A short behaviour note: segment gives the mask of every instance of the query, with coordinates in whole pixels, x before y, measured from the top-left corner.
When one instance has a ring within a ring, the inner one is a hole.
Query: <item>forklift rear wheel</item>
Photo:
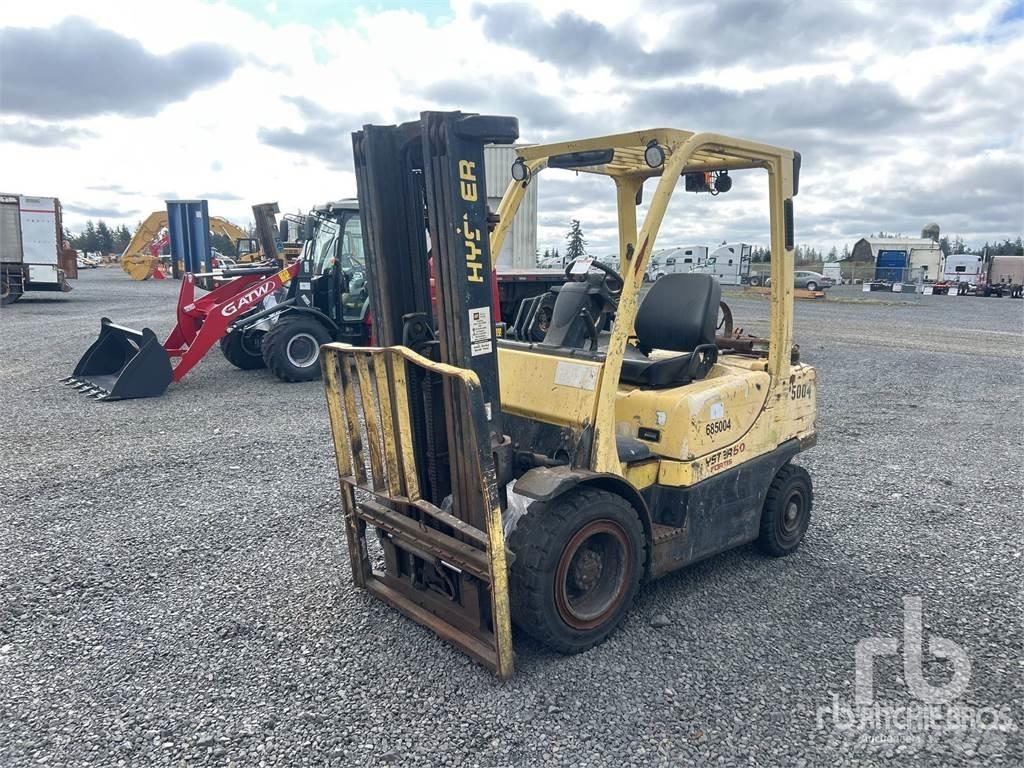
[[[568,654],[582,652],[602,642],[616,628],[630,608],[640,584],[645,562],[646,541],[643,528],[635,510],[625,499],[613,493],[594,489],[577,488],[546,504],[536,505],[520,520],[509,538],[509,546],[516,557],[510,569],[510,599],[513,619],[519,627],[553,650]]]
[[[281,318],[265,336],[262,343],[262,354],[268,368],[279,378],[285,381],[294,382],[312,381],[320,377],[321,373],[319,362],[319,347],[332,341],[331,334],[320,322],[310,317],[294,316]]]
[[[251,331],[247,332],[233,331],[220,339],[220,348],[225,358],[233,365],[242,370],[254,370],[266,367],[262,352],[262,342],[265,332],[261,331]]]
[[[785,556],[796,550],[802,540],[809,525],[813,499],[812,485],[809,473],[802,467],[787,463],[777,473],[768,490],[761,516],[758,546],[765,554],[777,557]]]

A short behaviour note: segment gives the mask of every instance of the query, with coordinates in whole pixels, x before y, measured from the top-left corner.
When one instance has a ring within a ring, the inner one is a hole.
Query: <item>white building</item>
[[[875,274],[880,278],[901,280],[907,282],[916,282],[919,277],[924,280],[932,281],[940,279],[942,271],[942,254],[938,242],[929,238],[863,238],[853,245],[852,259],[859,262],[870,261],[876,265],[876,271],[881,270],[887,274]],[[903,273],[896,275],[897,269]]]
[[[537,207],[539,174],[532,178],[496,261],[498,267],[517,269],[531,269],[537,267]],[[517,156],[514,146],[489,145],[484,148],[487,200],[490,211],[496,212],[507,187],[511,180],[511,168]]]

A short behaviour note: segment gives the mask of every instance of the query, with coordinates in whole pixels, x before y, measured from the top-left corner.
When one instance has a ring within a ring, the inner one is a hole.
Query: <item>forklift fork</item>
[[[472,371],[436,363],[404,347],[364,348],[335,343],[321,347],[324,383],[336,456],[353,578],[358,585],[456,646],[506,680],[513,674],[513,657],[505,543],[489,427],[479,378]],[[450,511],[426,500],[421,492],[409,384],[429,376],[440,376],[450,389],[461,423],[472,427],[457,434],[449,447],[453,494]],[[373,568],[366,541],[367,524],[379,530],[384,556],[384,570]],[[483,530],[461,519],[467,510],[482,510],[485,526]]]

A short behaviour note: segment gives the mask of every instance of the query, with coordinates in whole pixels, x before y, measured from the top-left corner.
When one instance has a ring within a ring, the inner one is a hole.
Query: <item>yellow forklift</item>
[[[519,149],[496,219],[485,207],[483,145],[515,142],[519,126],[514,118],[426,111],[419,120],[398,126],[366,126],[352,137],[378,347],[327,344],[321,355],[354,583],[431,629],[506,679],[513,674],[512,624],[561,653],[581,652],[606,639],[627,613],[642,582],[751,541],[769,556],[787,555],[798,547],[808,526],[812,504],[812,479],[792,458],[815,443],[816,386],[814,369],[800,361],[793,339],[793,199],[797,192],[801,156],[794,151],[717,134],[655,129]],[[574,265],[557,295],[544,341],[511,340],[495,322],[489,272],[530,182],[551,168],[607,176],[617,201],[620,269],[584,261]],[[735,173],[750,169],[768,171],[772,263],[770,338],[756,339],[717,333],[721,289],[710,275],[674,274],[655,283],[640,301],[640,289],[660,225],[680,178],[690,192],[728,191]],[[436,276],[436,306],[430,301],[425,215]],[[637,211],[648,179],[654,180],[646,215],[638,230]]]

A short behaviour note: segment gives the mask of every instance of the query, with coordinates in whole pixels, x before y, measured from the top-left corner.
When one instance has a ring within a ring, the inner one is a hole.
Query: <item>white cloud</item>
[[[211,196],[211,212],[246,223],[251,203],[277,200],[286,212],[356,193],[346,148],[363,119],[393,123],[431,107],[472,109],[519,115],[524,140],[545,141],[666,124],[679,128],[716,129],[792,146],[804,153],[804,174],[797,206],[799,239],[823,247],[878,230],[915,232],[931,219],[975,242],[1021,234],[1023,145],[1018,118],[1024,68],[1024,22],[1003,19],[1007,2],[924,1],[895,15],[885,3],[773,5],[742,0],[680,4],[663,0],[579,4],[568,0],[538,2],[531,12],[515,4],[456,0],[440,19],[411,10],[356,10],[342,22],[325,18],[313,25],[287,20],[287,6],[268,3],[262,19],[224,2],[182,0],[156,24],[143,4],[97,0],[87,8],[90,25],[139,43],[158,62],[192,46],[213,44],[238,63],[224,78],[199,90],[119,92],[124,114],[109,114],[110,93],[92,94],[82,85],[42,114],[13,113],[0,96],[0,156],[7,189],[58,196],[67,203],[67,224],[79,228],[92,210],[124,214],[126,224],[163,205],[163,195]],[[738,176],[733,193],[714,199],[679,195],[659,243],[765,239],[764,179]],[[570,218],[579,217],[595,252],[615,249],[612,189],[589,183],[570,193],[567,183],[542,175],[540,248],[559,245]],[[80,2],[5,5],[6,28],[52,28],[84,12]],[[67,102],[78,98],[101,109],[69,111]]]

